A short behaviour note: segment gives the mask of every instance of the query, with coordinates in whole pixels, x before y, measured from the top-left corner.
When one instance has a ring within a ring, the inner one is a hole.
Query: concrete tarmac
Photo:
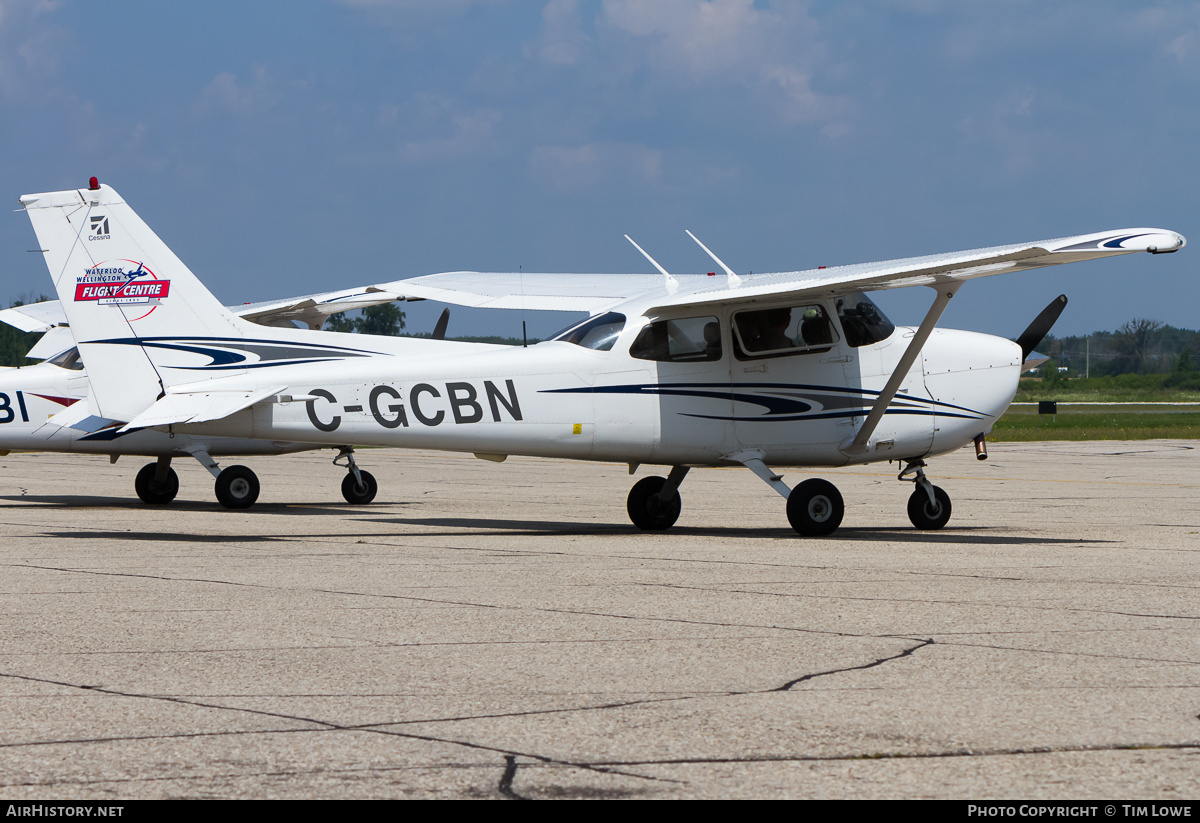
[[[847,503],[843,527],[829,539],[801,539],[789,529],[782,499],[746,469],[695,470],[682,485],[683,515],[668,533],[638,533],[625,515],[627,467],[517,458],[498,465],[462,455],[363,449],[358,458],[380,481],[378,502],[358,508],[342,502],[331,452],[246,460],[263,482],[257,506],[235,513],[215,503],[211,477],[193,460],[177,460],[181,494],[170,507],[145,507],[133,494],[133,476],[145,459],[23,454],[1,457],[0,796],[9,799],[256,798],[735,798],[1187,799],[1200,797],[1200,458],[1191,441],[995,444],[986,463],[967,450],[931,461],[929,475],[953,498],[954,516],[943,532],[916,532],[904,512],[910,489],[888,464],[812,473],[837,483]],[[789,486],[811,475],[788,470]]]

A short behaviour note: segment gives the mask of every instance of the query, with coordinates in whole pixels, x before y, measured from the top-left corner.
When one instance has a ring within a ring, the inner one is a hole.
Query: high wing
[[[376,285],[288,298],[279,300],[240,304],[227,307],[231,312],[259,325],[277,326],[293,320],[312,328],[320,328],[330,315],[405,299],[401,295],[387,291]],[[59,301],[53,300],[0,310],[0,321],[25,332],[46,332],[53,328],[67,325],[67,317]]]
[[[375,287],[409,299],[424,299],[475,307],[599,312],[628,301],[647,304],[650,311],[677,306],[748,301],[780,296],[803,298],[961,281],[984,276],[1138,252],[1164,253],[1176,251],[1186,245],[1183,236],[1173,231],[1153,228],[1135,228],[942,254],[800,271],[744,275],[736,279],[701,275],[676,275],[670,281],[660,275],[636,274],[499,273],[449,272],[380,284]]]
[[[65,326],[67,322],[66,315],[59,301],[53,300],[13,307],[8,309],[0,310],[0,321],[23,332],[45,332],[58,326]]]
[[[272,326],[284,324],[288,321],[297,321],[313,329],[319,329],[330,315],[369,307],[402,299],[402,296],[377,286],[367,286],[338,291],[265,302],[251,303],[227,307],[234,313],[259,325]]]

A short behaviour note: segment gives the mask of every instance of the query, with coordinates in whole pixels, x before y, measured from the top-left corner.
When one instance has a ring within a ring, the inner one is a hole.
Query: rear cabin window
[[[613,311],[605,314],[593,317],[572,326],[553,336],[551,340],[566,342],[599,351],[607,351],[611,349],[627,321],[625,315]]]
[[[652,322],[642,329],[630,348],[630,356],[634,358],[662,362],[698,362],[719,360],[722,355],[720,325],[716,317],[708,316],[673,320],[660,320]]]
[[[834,327],[825,308],[819,304],[789,306],[734,313],[733,322],[736,352],[740,360],[824,351],[828,350],[837,339]]]

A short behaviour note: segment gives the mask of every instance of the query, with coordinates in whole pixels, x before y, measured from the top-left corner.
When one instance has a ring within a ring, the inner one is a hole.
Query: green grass
[[[1035,407],[1012,408],[997,423],[988,439],[994,442],[1011,442],[1057,440],[1132,440],[1155,439],[1200,439],[1200,411],[1134,411],[1120,410],[1104,411],[1082,410],[1072,411],[1070,407],[1059,406],[1058,415],[1038,415]]]
[[[1185,402],[1200,403],[1200,392],[1192,385],[1191,380],[1175,380],[1168,374],[1152,375],[1124,375],[1086,380],[1077,378],[1050,384],[1040,379],[1022,378],[1014,402],[1032,402],[1046,400],[1097,403],[1128,402]]]

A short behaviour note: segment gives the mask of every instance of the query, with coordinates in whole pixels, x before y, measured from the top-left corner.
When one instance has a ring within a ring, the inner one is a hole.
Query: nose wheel
[[[942,488],[933,485],[924,475],[925,462],[918,460],[909,463],[898,475],[898,479],[905,480],[907,475],[912,474],[915,487],[908,500],[907,511],[910,520],[918,530],[937,530],[943,528],[951,517],[952,508],[949,496]]]
[[[341,490],[346,501],[352,504],[366,504],[371,502],[377,494],[378,486],[376,479],[367,471],[359,470],[357,480],[354,474],[348,472],[342,481]]]
[[[347,467],[347,472],[341,484],[341,490],[344,498],[351,504],[362,505],[372,502],[378,493],[378,483],[372,474],[357,467],[353,454],[353,448],[346,446],[342,446],[333,461],[334,465]]]

